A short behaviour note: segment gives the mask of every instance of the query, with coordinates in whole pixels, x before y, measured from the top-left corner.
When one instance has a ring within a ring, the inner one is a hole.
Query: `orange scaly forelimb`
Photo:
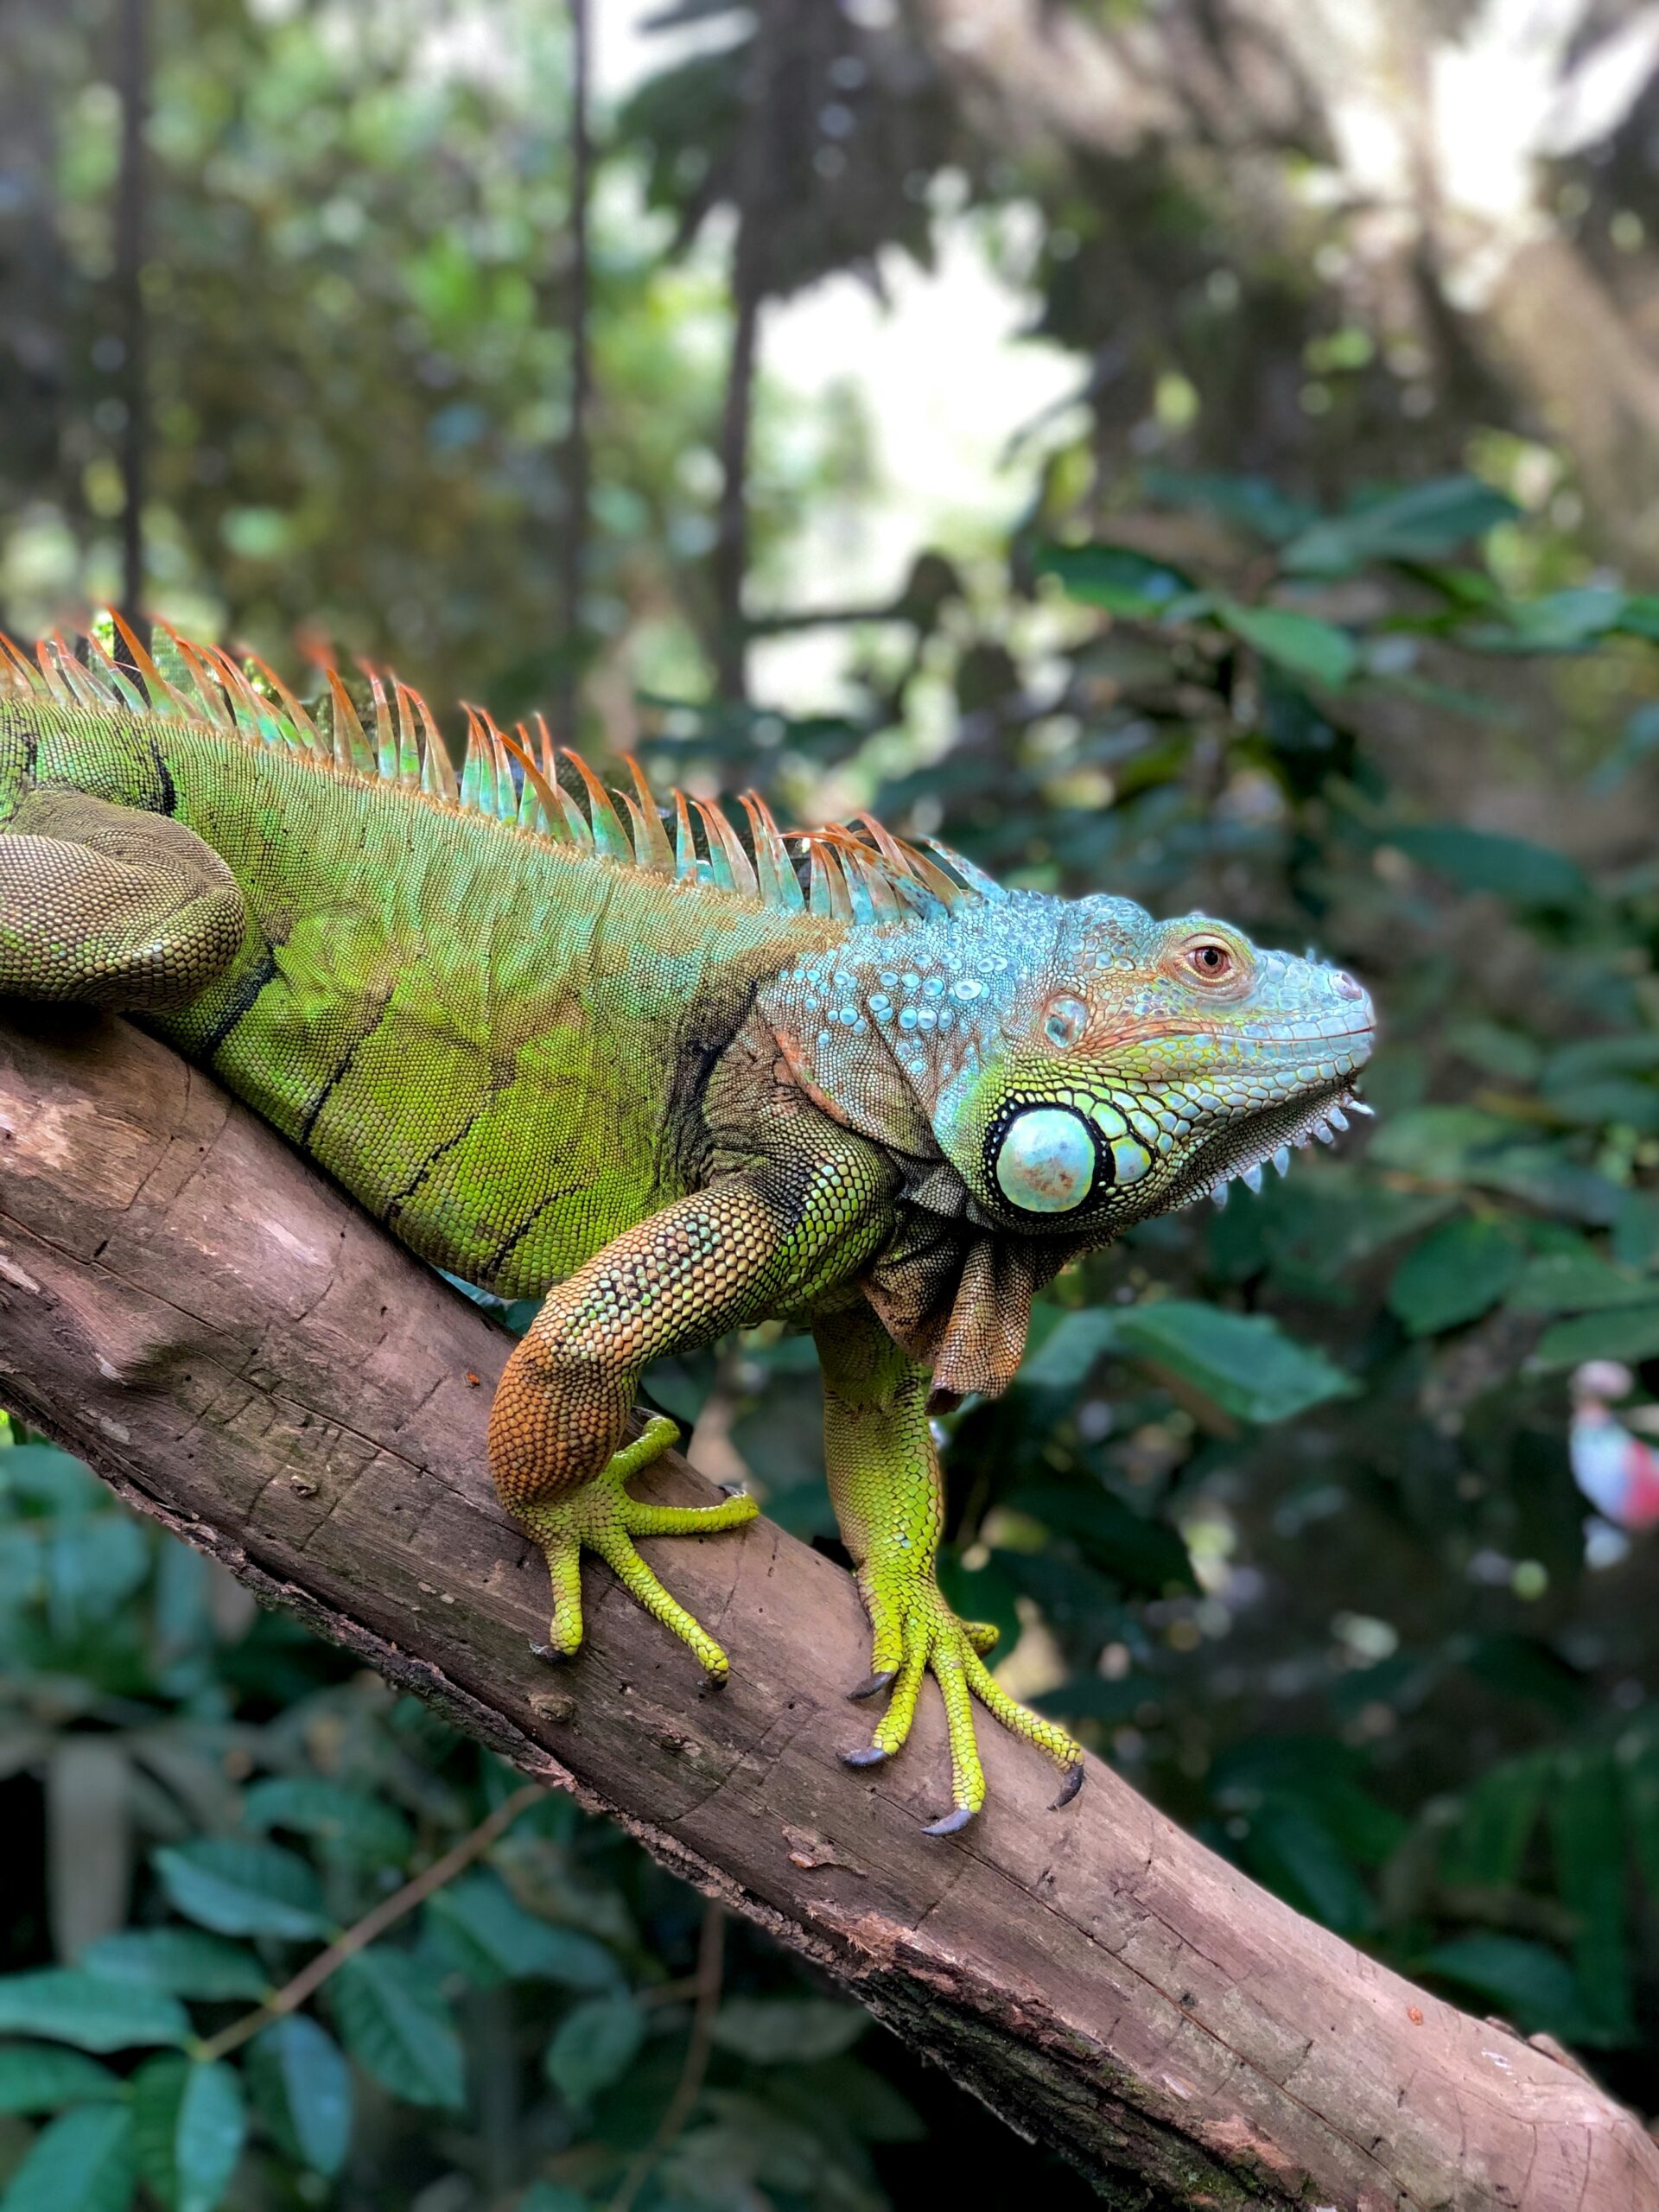
[[[627,1496],[626,1478],[663,1451],[677,1433],[671,1422],[654,1421],[636,1444],[622,1445],[641,1370],[652,1359],[684,1351],[765,1314],[810,1303],[824,1284],[857,1264],[887,1231],[891,1173],[872,1147],[836,1132],[832,1143],[796,1141],[785,1119],[766,1165],[685,1197],[615,1239],[551,1294],[505,1370],[491,1415],[491,1466],[502,1501],[544,1549],[556,1600],[545,1655],[568,1658],[581,1644],[580,1553],[595,1549],[644,1605],[688,1643],[715,1683],[724,1682],[729,1665],[721,1647],[664,1590],[634,1548],[634,1535],[715,1533],[753,1519],[757,1507],[745,1497],[705,1510],[646,1506]]]

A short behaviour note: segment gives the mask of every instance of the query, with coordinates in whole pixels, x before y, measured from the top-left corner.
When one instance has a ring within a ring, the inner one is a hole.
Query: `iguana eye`
[[[1092,1191],[1101,1162],[1093,1135],[1081,1116],[1067,1108],[1035,1105],[1016,1114],[994,1143],[989,1166],[997,1187],[1008,1204],[1022,1211],[1051,1214],[1072,1211],[1084,1204]]]
[[[1088,1010],[1085,1005],[1075,996],[1062,994],[1048,1001],[1045,1014],[1044,1034],[1049,1043],[1062,1051],[1070,1049],[1080,1040],[1087,1026]]]
[[[1217,941],[1201,940],[1187,947],[1185,957],[1188,965],[1204,981],[1212,982],[1224,979],[1231,974],[1235,964],[1234,957],[1230,948]]]

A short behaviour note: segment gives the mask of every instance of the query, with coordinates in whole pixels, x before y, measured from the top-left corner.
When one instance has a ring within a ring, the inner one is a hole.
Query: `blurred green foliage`
[[[947,1587],[966,1613],[1000,1623],[1008,1683],[1070,1722],[1155,1801],[1298,1907],[1460,2002],[1570,2042],[1637,2102],[1659,2055],[1659,1544],[1595,1525],[1569,1468],[1569,1373],[1589,1357],[1630,1362],[1637,1401],[1659,1396],[1659,868],[1652,855],[1659,603],[1589,566],[1574,540],[1518,506],[1513,432],[1469,423],[1470,471],[1399,439],[1389,468],[1338,480],[1344,409],[1324,417],[1317,467],[1221,474],[1171,397],[1128,454],[1103,442],[1101,393],[1044,431],[1028,510],[1006,543],[927,547],[881,618],[841,624],[842,677],[810,715],[710,696],[711,582],[728,308],[709,220],[743,192],[720,62],[668,70],[618,119],[602,162],[594,245],[593,489],[580,634],[556,626],[568,364],[564,50],[547,10],[504,0],[481,36],[439,8],[166,0],[153,87],[151,572],[163,611],[298,665],[319,633],[512,716],[580,671],[593,757],[639,741],[654,772],[701,788],[760,783],[804,818],[864,804],[1018,883],[1223,913],[1268,944],[1315,943],[1373,986],[1386,1029],[1366,1090],[1380,1118],[1251,1196],[1147,1224],[1053,1286],[1010,1396],[949,1416]],[[0,2212],[292,2207],[853,2212],[950,2179],[1084,2200],[837,1999],[557,1800],[535,1803],[293,2011],[238,2027],[314,1956],[510,1803],[511,1774],[128,1516],[59,1452],[16,1436],[0,1449],[0,1761],[11,1878],[0,1993]],[[0,599],[18,627],[43,626],[114,587],[124,375],[109,289],[112,95],[99,8],[21,0],[48,92],[13,130],[42,132],[60,367],[0,417]],[[1101,339],[1095,257],[1129,219],[1195,270],[1209,251],[1172,203],[1095,205],[1071,178],[981,158],[922,97],[887,117],[867,174],[791,162],[790,222],[772,238],[773,292],[889,245],[925,259],[947,196],[1036,218],[1041,325],[1083,347]],[[775,1518],[832,1548],[810,1348],[768,1329],[651,1373],[652,1398],[747,1469]],[[863,482],[872,394],[796,420],[761,386],[750,477],[754,563],[790,606],[816,595],[790,564],[798,518]],[[855,11],[825,10],[810,60],[863,113]],[[1381,366],[1332,358],[1351,384],[1375,456]],[[0,257],[0,338],[23,330],[25,267]],[[1217,291],[1187,340],[1228,379]],[[1280,270],[1252,292],[1265,381]]]

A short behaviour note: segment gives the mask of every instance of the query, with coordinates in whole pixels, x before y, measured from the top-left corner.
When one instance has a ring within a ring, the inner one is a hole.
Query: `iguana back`
[[[555,836],[533,784],[515,782],[499,734],[475,717],[467,774],[456,785],[415,695],[395,691],[385,774],[346,703],[334,712],[339,751],[279,696],[237,718],[208,714],[200,683],[171,715],[111,696],[66,701],[29,670],[29,696],[0,698],[0,823],[29,790],[63,789],[166,815],[197,835],[230,866],[248,910],[245,937],[233,964],[186,1005],[141,1018],[244,1098],[355,1195],[397,1237],[442,1267],[507,1296],[540,1294],[617,1235],[696,1185],[707,1164],[701,1087],[766,980],[846,925],[715,880],[706,850],[679,874],[654,813],[640,855],[601,794],[583,810],[563,793]]]

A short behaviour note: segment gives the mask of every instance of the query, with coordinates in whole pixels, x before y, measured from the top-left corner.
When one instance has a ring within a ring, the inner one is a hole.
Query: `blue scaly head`
[[[1375,1039],[1374,1014],[1366,992],[1350,975],[1312,959],[1255,948],[1241,931],[1198,914],[1160,923],[1128,900],[1099,896],[1070,905],[1047,900],[1029,918],[1028,950],[999,999],[995,1038],[937,1088],[930,1116],[938,1143],[988,1219],[1011,1231],[1060,1229],[1104,1243],[1131,1223],[1224,1190],[1238,1174],[1257,1185],[1266,1161],[1287,1167],[1289,1148],[1347,1124],[1343,1111]]]
[[[1351,976],[1316,960],[1257,948],[1232,926],[1197,914],[1160,923],[1132,901],[1103,895],[1071,902],[1029,893],[998,893],[921,923],[854,931],[839,949],[782,977],[773,1001],[779,1029],[792,1039],[795,1073],[836,1118],[914,1164],[906,1191],[912,1201],[1006,1236],[1064,1236],[1073,1247],[1105,1245],[1130,1224],[1224,1190],[1236,1175],[1258,1186],[1264,1162],[1287,1166],[1289,1149],[1342,1128],[1376,1033],[1370,999]]]

